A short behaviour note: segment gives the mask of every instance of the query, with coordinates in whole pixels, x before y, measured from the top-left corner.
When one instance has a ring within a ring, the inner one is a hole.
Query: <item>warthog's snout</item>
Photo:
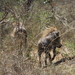
[[[61,44],[56,47],[60,48],[62,47],[62,44]]]

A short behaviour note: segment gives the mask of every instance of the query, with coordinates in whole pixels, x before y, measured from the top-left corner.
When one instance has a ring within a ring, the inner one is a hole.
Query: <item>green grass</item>
[[[75,45],[74,44],[73,42],[68,41],[64,43],[66,44],[65,45],[73,50],[74,50]]]

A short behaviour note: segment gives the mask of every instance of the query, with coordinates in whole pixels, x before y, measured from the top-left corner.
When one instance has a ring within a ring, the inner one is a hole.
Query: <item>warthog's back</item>
[[[15,37],[21,39],[28,37],[27,36],[26,30],[22,29],[19,29],[19,30],[15,32]]]
[[[56,31],[58,30],[54,27],[49,27],[51,28],[47,28],[47,29],[43,31],[42,38],[47,37],[45,36],[49,35],[49,33],[51,33],[55,31]]]
[[[25,29],[19,29],[19,30],[15,32],[15,37],[17,42],[25,43],[27,38],[27,33]]]

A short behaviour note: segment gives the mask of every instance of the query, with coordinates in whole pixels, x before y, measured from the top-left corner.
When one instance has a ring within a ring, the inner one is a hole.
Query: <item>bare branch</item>
[[[6,19],[6,18],[8,14],[7,8],[5,6],[5,12],[3,17],[0,21],[2,24],[3,22],[3,20]]]

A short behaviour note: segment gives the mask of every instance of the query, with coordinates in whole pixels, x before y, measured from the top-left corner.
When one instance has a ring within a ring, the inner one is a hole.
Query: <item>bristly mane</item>
[[[55,31],[56,31],[58,30],[54,27],[49,27],[49,28],[44,31],[43,30],[42,38],[46,37],[49,33],[51,33]]]

